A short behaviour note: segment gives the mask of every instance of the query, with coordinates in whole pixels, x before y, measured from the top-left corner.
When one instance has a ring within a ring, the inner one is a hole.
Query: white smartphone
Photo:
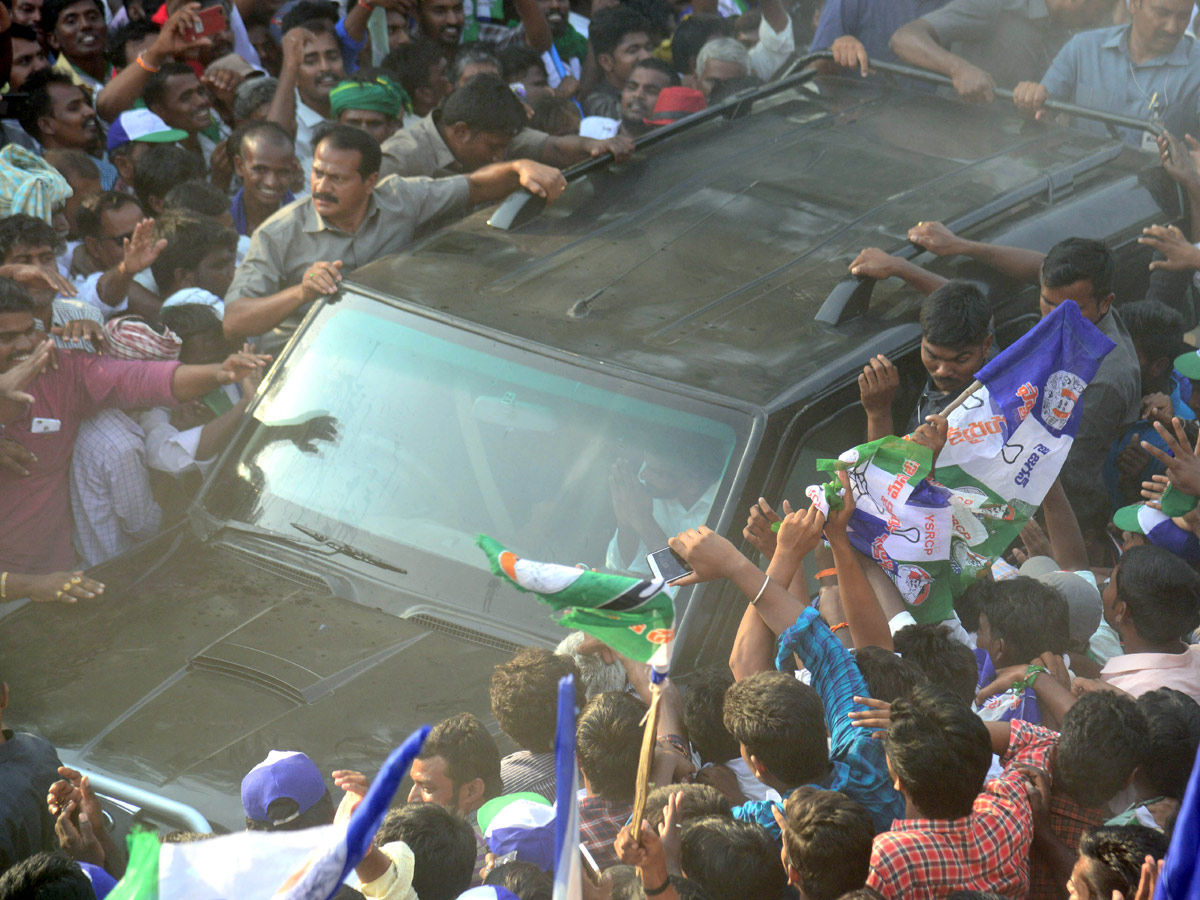
[[[655,577],[661,578],[670,583],[693,571],[692,567],[669,547],[650,553],[646,558],[648,566]]]

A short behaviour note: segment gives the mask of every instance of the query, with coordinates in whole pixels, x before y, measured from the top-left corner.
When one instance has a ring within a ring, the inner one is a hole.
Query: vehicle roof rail
[[[951,232],[959,233],[972,229],[987,220],[1043,194],[1051,204],[1068,192],[1075,178],[1110,161],[1123,151],[1123,144],[1113,143],[1101,147],[1089,154],[1071,163],[1046,172],[1027,183],[1014,188],[946,223]],[[860,276],[840,281],[831,291],[814,317],[816,321],[834,326],[867,312],[876,279]],[[924,251],[923,247],[910,243],[890,254],[909,261]]]

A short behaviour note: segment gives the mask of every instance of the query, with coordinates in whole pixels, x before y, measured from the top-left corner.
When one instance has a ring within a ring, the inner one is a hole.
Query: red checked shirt
[[[1073,851],[1077,851],[1083,832],[1105,822],[1107,814],[1102,808],[1082,806],[1052,786],[1049,811],[1049,824],[1051,832]],[[1019,720],[1012,720],[1008,749],[1001,761],[1007,770],[1015,763],[1030,765],[1049,771],[1052,752],[1060,737],[1057,732]],[[1030,859],[1031,900],[1061,900],[1067,896],[1065,880],[1057,875],[1043,855],[1035,850]]]
[[[633,811],[633,804],[614,802],[597,797],[585,797],[579,801],[580,838],[587,847],[601,871],[620,863],[613,846],[621,828],[629,821]]]
[[[1029,890],[1028,858],[1033,836],[1033,821],[1023,776],[1014,770],[988,783],[975,801],[971,815],[954,820],[898,819],[892,823],[892,830],[878,835],[874,841],[867,884],[889,900],[936,900],[955,890],[991,891],[1014,900],[1024,900]]]

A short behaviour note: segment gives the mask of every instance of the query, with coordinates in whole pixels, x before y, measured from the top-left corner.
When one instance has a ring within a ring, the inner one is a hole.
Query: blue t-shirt
[[[890,38],[895,31],[909,22],[943,6],[949,0],[825,0],[812,44],[811,51],[828,50],[836,39],[844,35],[853,35],[863,44],[870,58],[894,62],[899,60],[889,47]]]

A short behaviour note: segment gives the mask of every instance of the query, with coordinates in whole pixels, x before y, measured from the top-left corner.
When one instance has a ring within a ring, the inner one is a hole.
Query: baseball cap
[[[555,809],[543,796],[529,792],[520,792],[495,798],[481,806],[477,812],[477,821],[490,850],[499,857],[514,852],[519,860],[533,863],[543,870],[553,870],[555,865]]]
[[[132,141],[150,143],[168,143],[182,141],[189,137],[188,132],[170,127],[157,115],[145,108],[123,111],[108,131],[107,148],[110,152]]]
[[[1195,535],[1178,526],[1171,517],[1142,503],[1123,507],[1114,514],[1113,522],[1121,530],[1145,535],[1151,544],[1168,550],[1190,563],[1200,562],[1200,539]]]
[[[667,125],[705,108],[706,102],[702,92],[693,88],[679,87],[668,87],[659,92],[653,112],[642,121],[649,125]]]
[[[1183,354],[1175,358],[1174,363],[1174,368],[1181,374],[1190,379],[1200,379],[1200,350],[1194,350]]]
[[[1036,556],[1029,559],[1019,567],[1019,575],[1031,577],[1056,590],[1067,602],[1069,614],[1068,629],[1070,641],[1077,646],[1085,646],[1100,625],[1103,610],[1100,592],[1094,584],[1075,572],[1061,570],[1052,558],[1044,556]]]
[[[253,820],[278,826],[294,819],[308,810],[326,794],[326,787],[320,771],[314,762],[302,752],[271,750],[265,759],[253,768],[242,780],[241,793],[244,810],[247,817]],[[299,806],[296,813],[284,819],[272,820],[267,810],[274,801],[288,798]]]

